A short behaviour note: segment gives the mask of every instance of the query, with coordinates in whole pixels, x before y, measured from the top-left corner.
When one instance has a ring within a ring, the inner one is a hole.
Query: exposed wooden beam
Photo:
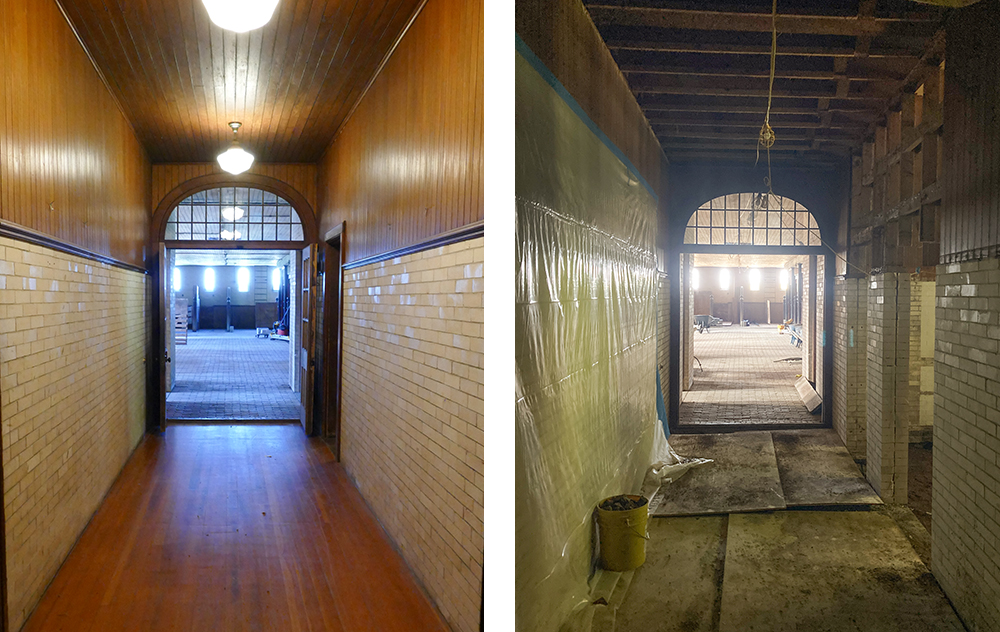
[[[643,41],[638,40],[610,39],[605,43],[612,51],[623,50],[676,53],[704,53],[734,55],[751,55],[770,56],[770,47],[765,45],[747,45],[706,42]],[[779,46],[777,56],[828,57],[855,57],[855,49],[850,47],[794,46]],[[880,49],[869,51],[867,57],[871,59],[910,60],[916,62],[920,56],[912,51],[903,49]]]
[[[675,131],[661,128],[654,128],[654,132],[661,141],[670,142],[671,140],[704,139],[739,142],[744,141],[753,143],[757,142],[759,130],[745,129],[733,132],[723,131],[707,131],[703,128],[697,127],[690,127]],[[780,131],[776,130],[776,143],[781,142],[815,141],[825,143],[833,143],[854,146],[857,142],[857,138],[850,136],[832,136],[828,135],[816,136],[807,133],[784,130]]]
[[[639,73],[624,73],[634,93],[734,96],[744,97],[767,96],[768,87],[766,78],[683,76],[679,75],[654,75]],[[807,98],[835,97],[841,100],[861,100],[870,101],[877,107],[897,93],[898,85],[893,82],[868,83],[857,90],[842,96],[837,95],[836,84],[832,81],[805,79],[784,79],[775,81],[773,94],[778,97]]]
[[[754,128],[759,130],[763,121],[763,116],[743,119],[720,119],[709,116],[673,115],[669,116],[657,115],[648,116],[648,121],[654,128],[658,126],[742,128]],[[866,126],[861,122],[851,120],[845,121],[832,121],[824,125],[823,121],[819,120],[804,121],[798,120],[790,121],[784,120],[780,113],[771,112],[771,124],[774,129],[839,129],[848,130],[860,136],[865,132]]]
[[[603,3],[586,5],[594,22],[597,26],[612,25],[717,31],[768,32],[772,30],[772,17],[770,13],[731,12],[649,7],[621,6]],[[854,16],[800,15],[779,13],[775,22],[778,33],[857,36],[861,35],[922,37],[932,35],[940,25],[940,17],[915,17],[911,19],[861,18]]]
[[[733,66],[724,67],[690,66],[681,66],[635,62],[623,62],[618,65],[623,73],[630,74],[692,75],[761,78],[769,78],[769,68],[765,69]],[[837,68],[822,70],[799,69],[777,66],[775,73],[776,79],[806,79],[840,81],[870,81],[879,82],[890,81],[899,82],[906,78],[906,73],[893,72],[888,69],[873,69],[868,73],[861,71],[848,69],[847,58],[837,58],[837,62],[844,60],[843,70],[838,72]]]
[[[756,141],[711,142],[707,139],[699,142],[679,141],[668,139],[661,139],[661,144],[666,152],[689,149],[701,151],[717,150],[724,151],[734,151],[739,150],[756,152],[757,145]],[[771,148],[772,156],[782,152],[803,152],[814,151],[810,142],[785,142]],[[848,155],[848,151],[845,147],[839,154]],[[766,152],[761,148],[761,157]],[[831,147],[837,146],[831,143]]]

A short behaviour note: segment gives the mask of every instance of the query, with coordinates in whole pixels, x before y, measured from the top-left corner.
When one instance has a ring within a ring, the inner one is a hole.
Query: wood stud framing
[[[943,64],[926,67],[923,82],[913,90],[902,93],[897,107],[889,111],[873,127],[852,162],[853,170],[851,234],[851,263],[875,271],[915,271],[934,267],[938,262],[938,211],[943,191],[940,184]]]

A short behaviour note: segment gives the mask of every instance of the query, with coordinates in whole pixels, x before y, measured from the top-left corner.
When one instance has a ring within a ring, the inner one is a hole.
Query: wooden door
[[[316,304],[314,288],[316,281],[317,246],[313,244],[303,249],[300,281],[301,297],[300,373],[301,415],[300,419],[304,432],[308,435],[313,434],[314,401],[315,397],[315,340]]]
[[[167,258],[167,250],[162,241],[159,245],[159,261],[160,297],[159,304],[160,339],[158,343],[160,351],[159,355],[160,369],[160,383],[158,405],[159,426],[160,432],[164,432],[166,427],[166,400],[168,385],[168,373],[171,361],[169,340],[173,335],[173,326],[170,307],[171,295],[171,283],[170,268]]]
[[[325,358],[326,374],[324,380],[325,397],[324,422],[324,434],[334,440],[334,451],[339,461],[340,455],[340,413],[342,356],[341,345],[342,338],[343,254],[342,242],[343,236],[342,232],[337,238],[329,241],[327,248],[325,281],[326,285],[324,307],[325,311],[323,334],[325,349]]]

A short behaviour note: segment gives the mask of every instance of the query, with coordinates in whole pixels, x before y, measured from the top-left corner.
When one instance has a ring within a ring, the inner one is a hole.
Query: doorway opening
[[[816,221],[808,211],[794,200],[766,194],[743,193],[723,196],[706,202],[689,220],[680,257],[680,350],[677,418],[672,429],[682,432],[708,432],[829,427],[829,404],[823,407],[831,356],[823,323],[833,321],[827,316],[828,264]]]
[[[296,279],[296,250],[172,249],[167,254],[172,263],[168,280],[171,286],[170,320],[173,324],[165,415],[169,421],[296,421],[300,418],[300,401],[295,360],[291,291]]]

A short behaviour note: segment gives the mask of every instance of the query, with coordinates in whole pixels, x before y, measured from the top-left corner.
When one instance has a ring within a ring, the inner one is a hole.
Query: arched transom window
[[[276,194],[250,187],[220,187],[195,193],[181,202],[173,211],[167,221],[165,240],[221,241],[304,241],[304,235],[301,220],[291,204]]]
[[[819,228],[813,216],[805,207],[791,199],[773,195],[753,193],[741,193],[721,196],[705,203],[692,216],[687,225],[683,243],[696,245],[769,246],[821,246]]]

